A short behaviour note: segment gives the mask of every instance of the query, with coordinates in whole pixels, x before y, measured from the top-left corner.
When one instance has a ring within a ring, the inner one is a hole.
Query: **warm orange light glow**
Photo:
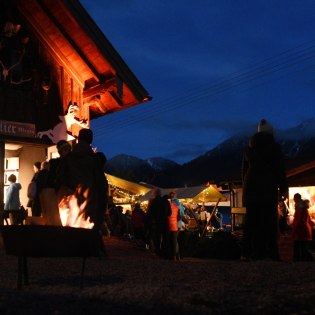
[[[86,205],[87,201],[84,201],[79,207],[78,202],[78,201],[75,195],[65,196],[60,202],[59,205],[59,210],[61,221],[63,226],[67,226],[81,228],[92,229],[94,225],[94,223],[90,222],[89,218],[86,219],[84,216],[84,209]]]

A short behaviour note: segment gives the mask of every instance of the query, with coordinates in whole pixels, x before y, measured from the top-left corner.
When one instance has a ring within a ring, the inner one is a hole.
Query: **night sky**
[[[304,120],[315,116],[315,0],[197,0],[193,1],[183,0],[118,0],[114,1],[92,0],[81,0],[82,4],[148,92],[153,97],[152,101],[92,121],[91,126],[95,134],[93,145],[110,158],[122,153],[145,159],[152,157],[165,157],[181,164],[191,160],[211,149],[231,136],[257,124],[262,117],[268,119],[275,129],[284,129],[296,126]]]

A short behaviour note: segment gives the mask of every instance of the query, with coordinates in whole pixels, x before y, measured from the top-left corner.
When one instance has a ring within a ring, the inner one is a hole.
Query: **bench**
[[[21,290],[23,282],[26,286],[28,283],[28,268],[27,257],[78,257],[83,259],[82,263],[81,274],[80,287],[83,288],[83,282],[86,257],[99,257],[100,253],[100,237],[96,231],[91,229],[41,225],[8,225],[6,226],[0,226],[0,230],[3,238],[4,247],[6,254],[10,255],[17,256],[18,260],[18,269],[17,288]]]

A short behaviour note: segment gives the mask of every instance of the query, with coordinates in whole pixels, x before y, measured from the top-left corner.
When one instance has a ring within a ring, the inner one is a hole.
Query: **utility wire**
[[[101,132],[105,130],[106,130],[106,133],[104,134],[110,133],[111,136],[116,136],[122,134],[126,134],[126,130],[123,128],[107,128],[107,126],[104,126],[102,130],[97,134],[101,135]],[[256,84],[252,87],[246,88],[240,91],[242,93],[253,89],[251,88],[256,88],[266,84],[266,82],[264,82],[262,83]],[[220,100],[222,101],[216,102],[216,108],[222,108],[220,107],[221,105],[224,109],[224,104],[221,103],[224,101]],[[301,97],[301,102],[304,98],[302,99]],[[296,102],[299,103],[300,103],[300,102]],[[97,138],[97,135],[96,136]]]
[[[166,106],[168,112],[178,108],[180,106],[185,106],[190,104],[195,101],[206,97],[210,97],[227,91],[233,88],[265,76],[288,68],[314,57],[315,56],[314,45],[312,45],[299,51],[287,54],[297,49],[293,48],[274,57],[271,57],[261,62],[255,64],[244,71],[238,71],[206,88],[195,90],[187,94],[170,98],[160,102],[162,104],[157,107],[159,102],[154,103],[155,108],[149,112],[143,112],[143,108],[140,109],[138,104],[137,110],[132,112],[132,114],[137,116],[132,119],[124,119],[119,122],[119,118],[111,120],[111,122],[107,122],[106,126],[98,126],[96,125],[94,129],[97,137],[98,131],[105,128],[108,129],[111,127],[125,127],[146,117],[151,117],[161,112],[165,111]],[[301,47],[305,44],[302,44],[297,47]],[[137,112],[141,113],[137,115]]]
[[[108,130],[112,128],[110,127],[115,127],[115,131],[120,130],[122,129],[119,127],[125,127],[137,122],[141,119],[148,118],[153,116],[157,113],[160,112],[156,110],[155,112],[151,112],[141,116],[142,117],[137,116],[133,116],[133,118],[129,117],[127,121],[124,121],[116,122],[113,124],[107,124],[103,126],[101,126],[95,131],[97,134],[99,129],[106,129]],[[204,95],[198,95],[200,96],[195,96],[191,98],[186,98],[184,102],[182,100],[179,104],[174,104],[176,105],[175,107],[173,102],[171,108],[169,108],[168,112],[179,107],[179,106],[184,107],[204,98]],[[227,86],[218,91],[215,91],[210,95],[207,96],[212,97],[218,94],[226,91],[232,88]],[[232,87],[241,86],[244,82],[240,81]],[[209,107],[205,109],[209,109]],[[277,69],[280,70],[282,69]]]
[[[138,115],[134,120],[130,120],[130,116],[127,121],[120,121],[125,124],[129,124],[134,121],[138,121],[143,118],[150,116],[154,116],[157,113],[164,111],[164,108],[167,104],[167,110],[168,112],[182,106],[189,104],[193,101],[195,101],[206,97],[210,97],[226,91],[252,80],[255,80],[268,74],[276,72],[287,68],[299,63],[303,61],[315,57],[314,53],[302,59],[296,61],[286,66],[275,68],[276,66],[272,67],[274,68],[271,72],[271,69],[266,69],[258,75],[258,73],[253,77],[248,78],[244,77],[230,84],[219,86],[215,86],[214,89],[210,90],[205,94],[197,94],[186,97],[182,100],[182,96],[175,101],[170,100],[163,103],[161,107],[156,107],[148,113],[144,113],[142,112],[140,116]],[[117,121],[112,121],[106,126],[117,126]],[[135,112],[132,113],[135,114]]]
[[[172,98],[163,103],[162,102],[162,106],[156,107],[153,112],[151,109],[150,114],[151,116],[156,113],[164,111],[164,107],[167,105],[168,111],[172,110],[172,107],[175,109],[177,108],[176,103],[180,102],[182,105],[182,100],[187,101],[187,99],[198,97],[204,97],[215,94],[223,92],[227,89],[232,88],[240,84],[245,83],[249,80],[257,79],[258,78],[267,75],[267,74],[281,70],[293,65],[314,57],[314,52],[313,54],[304,58],[297,60],[297,58],[287,60],[281,64],[284,64],[292,61],[296,61],[284,67],[276,69],[279,64],[276,64],[271,67],[263,69],[260,73],[258,72],[254,73],[246,72],[240,76],[230,79],[226,80],[222,83],[217,83],[213,85],[202,93],[201,92],[190,94],[183,96]],[[117,123],[114,119],[112,122],[113,125]],[[148,115],[142,112],[142,108],[140,112],[146,116]],[[298,57],[300,58],[306,55],[306,52],[305,54]],[[169,105],[174,104],[170,107]]]

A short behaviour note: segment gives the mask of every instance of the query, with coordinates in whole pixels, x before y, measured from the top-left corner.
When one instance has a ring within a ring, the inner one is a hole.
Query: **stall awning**
[[[227,201],[227,197],[220,193],[217,189],[212,186],[210,186],[206,188],[201,192],[193,198],[193,201],[198,203],[199,202],[205,202],[203,203],[212,202],[223,201]]]
[[[222,201],[227,201],[227,198],[216,189],[215,187],[211,186],[194,186],[192,187],[177,188],[165,189],[161,189],[162,196],[163,195],[167,195],[172,191],[176,192],[178,200],[179,199],[193,199],[194,202],[214,202],[218,201],[219,198],[221,202]],[[140,198],[139,201],[146,201],[150,200],[153,196],[152,192],[154,191],[150,189],[150,191]]]
[[[151,187],[149,187],[125,180],[108,174],[105,174],[110,185],[118,188],[136,195],[144,195],[151,190]]]

